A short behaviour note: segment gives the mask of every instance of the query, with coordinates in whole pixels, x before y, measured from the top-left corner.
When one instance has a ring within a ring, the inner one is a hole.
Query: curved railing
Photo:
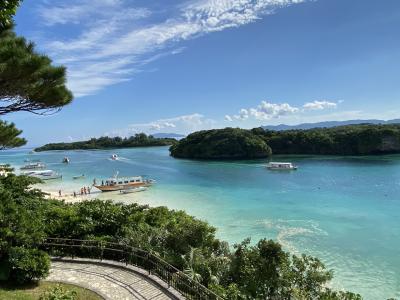
[[[141,268],[158,277],[183,295],[186,299],[201,300],[220,300],[221,298],[203,285],[195,281],[182,272],[159,257],[147,251],[126,245],[101,241],[58,238],[48,238],[42,243],[42,248],[50,254],[56,256],[63,256],[80,257],[102,259],[107,259],[121,262]]]

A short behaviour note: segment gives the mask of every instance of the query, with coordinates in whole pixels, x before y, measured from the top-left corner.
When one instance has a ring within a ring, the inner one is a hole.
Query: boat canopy
[[[137,182],[143,182],[143,178],[140,176],[136,176],[134,177],[118,177],[110,178],[105,181],[106,185],[123,184],[125,184]]]

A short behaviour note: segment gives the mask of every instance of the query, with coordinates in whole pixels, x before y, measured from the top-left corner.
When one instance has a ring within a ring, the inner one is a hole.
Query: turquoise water
[[[335,288],[351,290],[362,294],[365,299],[386,299],[390,297],[400,298],[400,155],[373,157],[284,156],[273,159],[295,162],[300,168],[292,172],[268,171],[265,167],[266,160],[231,162],[211,162],[180,160],[170,158],[167,146],[155,148],[123,149],[108,151],[58,151],[28,154],[28,150],[0,151],[0,163],[10,163],[15,166],[23,165],[26,158],[39,159],[47,163],[49,168],[63,173],[63,179],[50,182],[44,186],[48,189],[68,191],[77,190],[84,185],[90,185],[95,177],[99,179],[108,177],[118,170],[121,175],[146,175],[158,181],[149,191],[121,196],[116,193],[97,195],[103,199],[112,198],[117,201],[145,203],[185,210],[189,213],[207,221],[216,227],[218,237],[234,243],[250,236],[254,242],[261,238],[272,238],[282,243],[286,249],[296,253],[308,253],[318,257],[336,274],[332,284]],[[60,162],[65,155],[71,158],[71,164],[65,166]],[[115,152],[122,158],[118,161],[113,161],[108,158]],[[87,174],[84,180],[72,180],[72,176]]]

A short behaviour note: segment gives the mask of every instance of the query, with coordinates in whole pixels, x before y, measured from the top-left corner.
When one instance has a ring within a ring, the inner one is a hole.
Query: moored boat
[[[30,163],[36,162],[40,162],[40,159],[25,159],[24,162],[32,162]]]
[[[116,154],[112,154],[111,157],[112,160],[118,160],[118,155]]]
[[[83,174],[77,176],[73,176],[73,179],[77,180],[75,179],[80,179],[85,178],[85,175]]]
[[[271,170],[297,170],[297,166],[296,166],[289,162],[269,162],[266,167]]]
[[[121,195],[122,194],[126,194],[138,192],[145,191],[147,190],[147,187],[143,186],[138,186],[140,187],[133,187],[122,190],[120,190]]]
[[[62,161],[62,162],[67,164],[70,163],[70,159],[68,157],[64,157]]]
[[[38,178],[42,180],[58,179],[62,178],[62,175],[52,170],[36,170],[34,171],[30,171],[24,172],[21,174],[28,176]]]
[[[47,166],[43,163],[39,162],[31,162],[25,165],[20,168],[22,170],[40,170],[45,168]]]
[[[146,187],[150,186],[155,183],[155,181],[150,179],[145,179],[141,176],[125,177],[118,177],[118,175],[115,175],[115,176],[104,181],[102,181],[101,185],[96,185],[95,183],[94,187],[95,187],[103,192],[115,191],[128,190],[132,188],[139,187]]]

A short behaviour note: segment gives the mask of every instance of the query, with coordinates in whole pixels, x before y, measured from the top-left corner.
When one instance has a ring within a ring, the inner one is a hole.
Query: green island
[[[360,295],[342,291],[335,291],[328,287],[333,275],[333,271],[327,270],[322,262],[316,258],[306,255],[293,255],[285,251],[279,243],[265,239],[252,243],[247,239],[233,247],[215,237],[216,229],[205,222],[197,219],[181,211],[170,210],[165,207],[152,207],[135,204],[126,205],[109,201],[95,200],[69,204],[62,201],[45,199],[41,191],[32,187],[39,179],[11,174],[0,177],[0,280],[24,284],[47,277],[50,261],[48,253],[40,245],[46,237],[55,237],[96,240],[121,243],[146,250],[159,256],[185,273],[194,280],[204,285],[225,299],[361,299]],[[91,255],[82,251],[79,256]],[[0,286],[0,293],[4,293],[3,288]]]
[[[59,150],[78,150],[101,149],[126,148],[137,147],[165,146],[176,144],[177,140],[170,138],[156,138],[150,135],[142,133],[134,135],[128,138],[114,137],[109,137],[91,138],[90,140],[67,143],[50,143],[33,150],[38,152],[42,151]]]
[[[228,128],[199,131],[191,134],[170,147],[171,156],[178,158],[207,159],[246,159],[265,158],[273,154],[299,154],[322,155],[371,155],[400,153],[400,124],[387,124],[383,125],[369,124],[361,124],[324,128],[319,128],[304,130],[298,130],[276,131],[259,128],[248,130],[236,128]]]

